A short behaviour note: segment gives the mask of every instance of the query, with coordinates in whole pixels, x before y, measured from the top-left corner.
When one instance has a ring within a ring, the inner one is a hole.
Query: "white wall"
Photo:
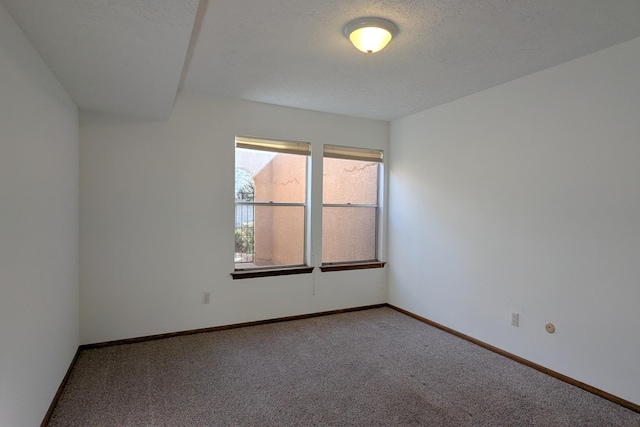
[[[79,160],[78,113],[75,105],[0,4],[0,425],[14,427],[39,425],[43,418],[71,362],[79,342],[78,249],[78,200]]]
[[[389,123],[191,94],[181,93],[169,121],[163,122],[88,112],[81,112],[81,245],[81,342],[89,343],[381,303],[386,301],[385,269],[322,273],[253,279],[232,280],[234,228],[234,136],[238,134],[311,142],[315,154],[320,154],[324,143],[387,149]],[[314,200],[313,265],[320,265],[320,216],[321,192],[317,191]],[[319,186],[321,157],[316,157],[313,167],[314,181]],[[201,293],[211,291],[211,304],[201,305]]]
[[[640,209],[640,39],[634,40],[391,123],[389,238],[389,299],[391,303],[640,405]],[[510,311],[520,312],[520,328],[510,326]],[[552,335],[545,333],[544,324],[553,321],[558,331]]]

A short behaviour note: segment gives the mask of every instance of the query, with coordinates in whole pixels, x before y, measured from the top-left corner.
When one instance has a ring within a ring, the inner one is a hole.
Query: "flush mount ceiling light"
[[[356,19],[346,24],[344,28],[344,35],[349,38],[356,48],[361,51],[367,53],[374,53],[379,51],[385,47],[392,38],[397,34],[398,30],[397,26],[392,22],[382,18],[372,17],[365,17]]]

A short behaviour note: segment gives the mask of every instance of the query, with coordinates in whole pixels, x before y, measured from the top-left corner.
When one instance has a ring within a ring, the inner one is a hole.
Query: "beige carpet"
[[[418,426],[640,426],[640,414],[634,412],[424,324],[389,308],[379,308],[355,312],[82,351],[50,422],[53,426]]]

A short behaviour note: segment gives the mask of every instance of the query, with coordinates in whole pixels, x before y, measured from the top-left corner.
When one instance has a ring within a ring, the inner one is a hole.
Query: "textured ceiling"
[[[370,0],[200,0],[172,0],[0,0],[81,108],[162,118],[168,115],[182,77],[182,89],[281,105],[377,119],[390,120],[417,112],[640,36],[640,0],[414,0],[392,1]],[[369,56],[356,50],[341,32],[346,21],[363,16],[381,16],[396,22],[400,31],[385,50]]]
[[[83,109],[138,115],[156,118],[167,118],[171,113],[186,55],[198,6],[198,0],[0,0],[79,107]]]
[[[379,119],[390,120],[432,107],[633,38],[640,37],[640,0],[432,0],[374,1],[315,0],[210,0],[207,9],[184,84],[185,89],[301,108]],[[399,33],[383,51],[369,55],[357,51],[342,33],[343,26],[352,19],[369,15],[388,18],[398,25]]]

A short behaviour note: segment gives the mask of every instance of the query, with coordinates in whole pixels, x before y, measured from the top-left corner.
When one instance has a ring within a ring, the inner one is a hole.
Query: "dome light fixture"
[[[383,49],[398,32],[398,27],[392,22],[383,18],[373,17],[366,17],[353,20],[346,24],[343,31],[346,37],[348,37],[357,49],[366,53],[374,53]]]

